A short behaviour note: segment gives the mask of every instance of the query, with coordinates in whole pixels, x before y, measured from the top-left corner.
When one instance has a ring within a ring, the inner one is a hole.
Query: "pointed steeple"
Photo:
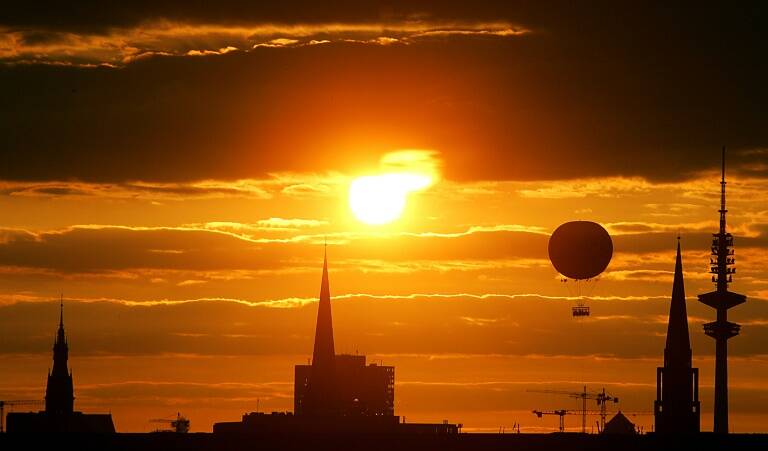
[[[60,299],[60,320],[53,348],[54,354],[54,361],[52,374],[68,374],[68,343],[67,345],[63,319],[63,294]]]
[[[46,412],[52,415],[66,415],[73,413],[73,403],[74,399],[72,374],[68,368],[68,345],[66,341],[63,319],[63,294],[60,298],[60,320],[53,348],[53,366],[48,377],[45,400]]]
[[[331,301],[328,272],[327,249],[324,258],[323,270],[318,308],[314,346],[311,368],[311,376],[308,383],[307,396],[304,413],[311,415],[328,415],[336,412],[337,399],[335,355],[331,309]]]
[[[59,329],[58,327],[56,342],[58,343],[59,342],[66,343],[64,327],[63,318],[63,293],[60,298],[60,318]]]
[[[680,240],[678,235],[676,262],[668,325],[663,367],[657,368],[657,393],[654,405],[656,433],[695,433],[700,431],[700,403],[698,397],[698,369],[692,367],[692,351],[690,346],[682,263]]]
[[[668,326],[665,351],[665,366],[680,366],[691,367],[691,351],[688,326],[681,253],[680,237],[678,237],[676,262],[675,269],[672,296],[670,305]]]
[[[313,368],[332,368],[333,363],[335,356],[330,293],[328,272],[327,247],[324,256],[324,260],[316,327],[312,364]]]

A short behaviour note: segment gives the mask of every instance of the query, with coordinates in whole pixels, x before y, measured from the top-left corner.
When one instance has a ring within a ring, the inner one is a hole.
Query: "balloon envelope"
[[[594,278],[604,271],[610,262],[613,251],[612,241],[607,231],[599,224],[588,221],[575,221],[562,224],[551,235],[548,246],[549,258],[556,270],[565,277],[578,280]]]

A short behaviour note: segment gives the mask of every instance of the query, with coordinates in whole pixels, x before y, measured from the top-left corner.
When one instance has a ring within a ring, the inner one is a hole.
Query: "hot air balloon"
[[[611,259],[613,251],[613,245],[609,234],[602,226],[594,222],[586,221],[572,221],[560,225],[551,235],[548,246],[549,258],[554,267],[563,277],[563,282],[574,280],[578,298],[578,305],[572,308],[573,317],[589,316],[589,307],[585,305],[582,296],[582,286],[594,281],[607,267]]]

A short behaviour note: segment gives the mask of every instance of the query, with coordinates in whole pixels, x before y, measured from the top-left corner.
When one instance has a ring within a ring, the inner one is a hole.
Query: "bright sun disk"
[[[349,190],[349,205],[355,217],[366,224],[377,225],[389,223],[399,218],[405,209],[407,197],[409,193],[427,188],[432,184],[432,177],[424,174],[412,173],[390,173],[381,175],[357,177],[351,184]]]

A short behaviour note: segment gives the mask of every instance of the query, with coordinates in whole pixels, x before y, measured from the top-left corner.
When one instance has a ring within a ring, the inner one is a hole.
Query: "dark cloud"
[[[22,32],[20,36],[21,40],[20,44],[25,45],[34,45],[51,43],[59,41],[65,38],[62,34],[63,33],[38,30],[34,31]]]
[[[351,267],[381,264],[381,270],[398,271],[397,264],[424,263],[420,270],[430,270],[429,262],[446,263],[455,262],[459,270],[463,262],[486,262],[489,268],[499,261],[537,268],[536,260],[547,261],[548,235],[537,232],[499,228],[472,228],[456,233],[413,233],[384,235],[347,233],[325,234],[322,228],[301,233],[296,229],[290,235],[274,236],[260,225],[233,224],[207,226],[203,224],[164,228],[152,228],[108,226],[86,226],[36,233],[23,230],[9,229],[0,231],[0,266],[43,269],[71,273],[92,273],[139,269],[156,269],[190,271],[273,270],[302,267],[303,262],[315,262],[320,254],[319,247],[327,236],[335,260]],[[669,252],[671,262],[676,232],[647,232],[613,236],[615,253],[629,255]],[[768,240],[765,225],[758,224],[750,227],[755,236],[735,238],[739,250],[767,248]],[[688,251],[709,250],[712,233],[701,231],[684,232],[683,248]]]
[[[348,21],[378,21],[389,18],[417,17],[426,14],[434,14],[428,4],[423,7],[410,2],[398,1],[391,2],[347,0],[334,1],[332,5],[310,1],[256,2],[241,0],[224,0],[215,4],[203,1],[153,0],[135,0],[125,5],[107,5],[97,1],[87,0],[69,5],[53,5],[47,8],[35,8],[20,3],[7,7],[0,24],[15,27],[45,28],[78,32],[104,32],[112,28],[135,26],[148,21],[161,19],[181,22],[238,24],[258,22],[267,23],[310,23]],[[447,17],[456,16],[448,12]]]
[[[646,232],[615,236],[613,240],[616,251],[632,254],[638,254],[660,252],[665,252],[673,249],[674,239],[678,233],[672,232]],[[712,233],[717,232],[716,228],[712,228],[712,232],[696,231],[687,232],[681,227],[682,243],[683,249],[694,251],[709,251],[712,239]],[[759,224],[751,227],[755,236],[736,236],[735,243],[737,249],[742,250],[749,248],[762,249],[768,246],[768,234],[765,226]]]
[[[590,300],[594,320],[578,324],[571,319],[569,300],[550,300],[532,295],[510,298],[501,296],[478,299],[460,295],[440,299],[417,295],[411,298],[360,297],[334,301],[334,326],[339,350],[361,349],[373,354],[436,354],[599,355],[623,358],[656,357],[663,348],[669,302],[667,296],[642,300]],[[128,306],[117,302],[82,302],[66,301],[66,322],[74,353],[79,356],[100,355],[159,355],[164,354],[225,355],[306,354],[311,352],[316,302],[294,308],[272,308],[225,301],[199,301],[184,303]],[[0,352],[7,354],[49,352],[58,319],[57,302],[21,302],[0,307],[0,323],[7,336],[0,344]],[[734,356],[764,355],[763,343],[768,339],[768,302],[749,302],[735,312],[734,321],[759,320],[763,325],[745,324],[742,336],[731,350]],[[714,315],[709,308],[692,300],[688,305],[693,345],[698,357],[710,356],[715,352],[711,340],[703,334],[700,323]],[[572,336],[574,340],[557,339],[563,335]]]
[[[243,0],[223,0],[214,4],[205,1],[173,0],[135,0],[127,4],[104,4],[95,0],[86,0],[67,5],[48,5],[42,8],[19,2],[6,6],[0,24],[15,28],[47,29],[74,32],[97,32],[117,28],[133,27],[153,20],[164,20],[180,22],[230,24],[267,23],[336,23],[343,22],[386,23],[405,19],[415,21],[431,18],[446,21],[465,19],[490,21],[499,19],[516,20],[544,28],[555,25],[571,24],[587,33],[596,31],[591,26],[622,28],[626,25],[645,23],[649,32],[661,20],[666,26],[674,23],[679,30],[699,27],[704,20],[719,20],[723,30],[730,31],[736,20],[754,24],[766,17],[762,2],[742,2],[738,5],[714,4],[705,5],[698,2],[685,1],[672,4],[620,4],[609,1],[590,2],[591,9],[565,0],[547,1],[519,0],[512,2],[482,0],[469,3],[458,1],[360,0],[336,0],[330,4],[310,1],[258,2]],[[687,17],[689,21],[681,21],[680,17]]]
[[[747,151],[732,161],[759,175],[766,155],[751,151],[768,147],[763,106],[768,102],[765,11],[757,5],[706,7],[666,6],[644,8],[611,4],[602,9],[560,4],[553,8],[525,2],[509,7],[455,4],[412,6],[397,2],[391,7],[371,3],[349,4],[347,8],[268,6],[238,3],[214,10],[202,4],[151,3],[109,9],[77,6],[68,13],[13,10],[5,16],[7,26],[22,27],[33,42],[45,42],[47,29],[77,30],[134,25],[158,18],[219,23],[242,22],[386,22],[387,17],[489,20],[496,18],[529,27],[533,33],[513,39],[443,36],[406,45],[325,44],[298,48],[264,48],[209,57],[153,57],[140,59],[119,70],[44,66],[12,66],[0,68],[0,150],[5,163],[0,169],[1,178],[19,180],[80,179],[94,181],[154,180],[159,181],[257,177],[276,171],[357,170],[375,165],[381,153],[400,148],[432,148],[442,152],[449,179],[549,179],[609,175],[637,175],[655,179],[680,179],[716,165],[720,144]]]
[[[292,241],[282,238],[251,241],[248,237],[196,228],[148,228],[108,227],[88,228],[76,227],[70,229],[36,234],[19,230],[6,230],[0,236],[0,265],[12,267],[42,268],[65,272],[93,272],[151,268],[179,270],[270,270],[295,266],[297,259],[316,260],[324,235],[306,235],[303,240]],[[335,252],[337,260],[362,260],[374,255],[383,261],[441,260],[525,258],[541,258],[545,256],[547,236],[537,233],[488,230],[448,236],[414,235],[393,235],[389,238],[372,235],[331,235],[331,240],[338,240],[342,243]],[[391,240],[398,240],[398,246],[391,246]]]
[[[520,1],[500,3],[495,1],[477,1],[471,5],[457,1],[362,0],[337,0],[329,4],[310,1],[256,2],[244,0],[223,0],[214,4],[203,1],[163,0],[136,0],[124,5],[108,5],[92,0],[87,0],[70,5],[52,5],[46,8],[38,8],[19,3],[7,7],[0,24],[15,28],[43,29],[82,33],[104,33],[112,29],[134,27],[148,22],[162,20],[176,22],[238,25],[258,23],[292,24],[297,23],[372,23],[385,25],[389,23],[406,20],[413,21],[432,19],[445,21],[514,19],[538,24],[542,24],[563,18],[578,18],[581,14],[581,7],[565,1],[549,2],[551,6],[544,8],[536,1]],[[615,8],[608,8],[604,11],[610,15]]]

